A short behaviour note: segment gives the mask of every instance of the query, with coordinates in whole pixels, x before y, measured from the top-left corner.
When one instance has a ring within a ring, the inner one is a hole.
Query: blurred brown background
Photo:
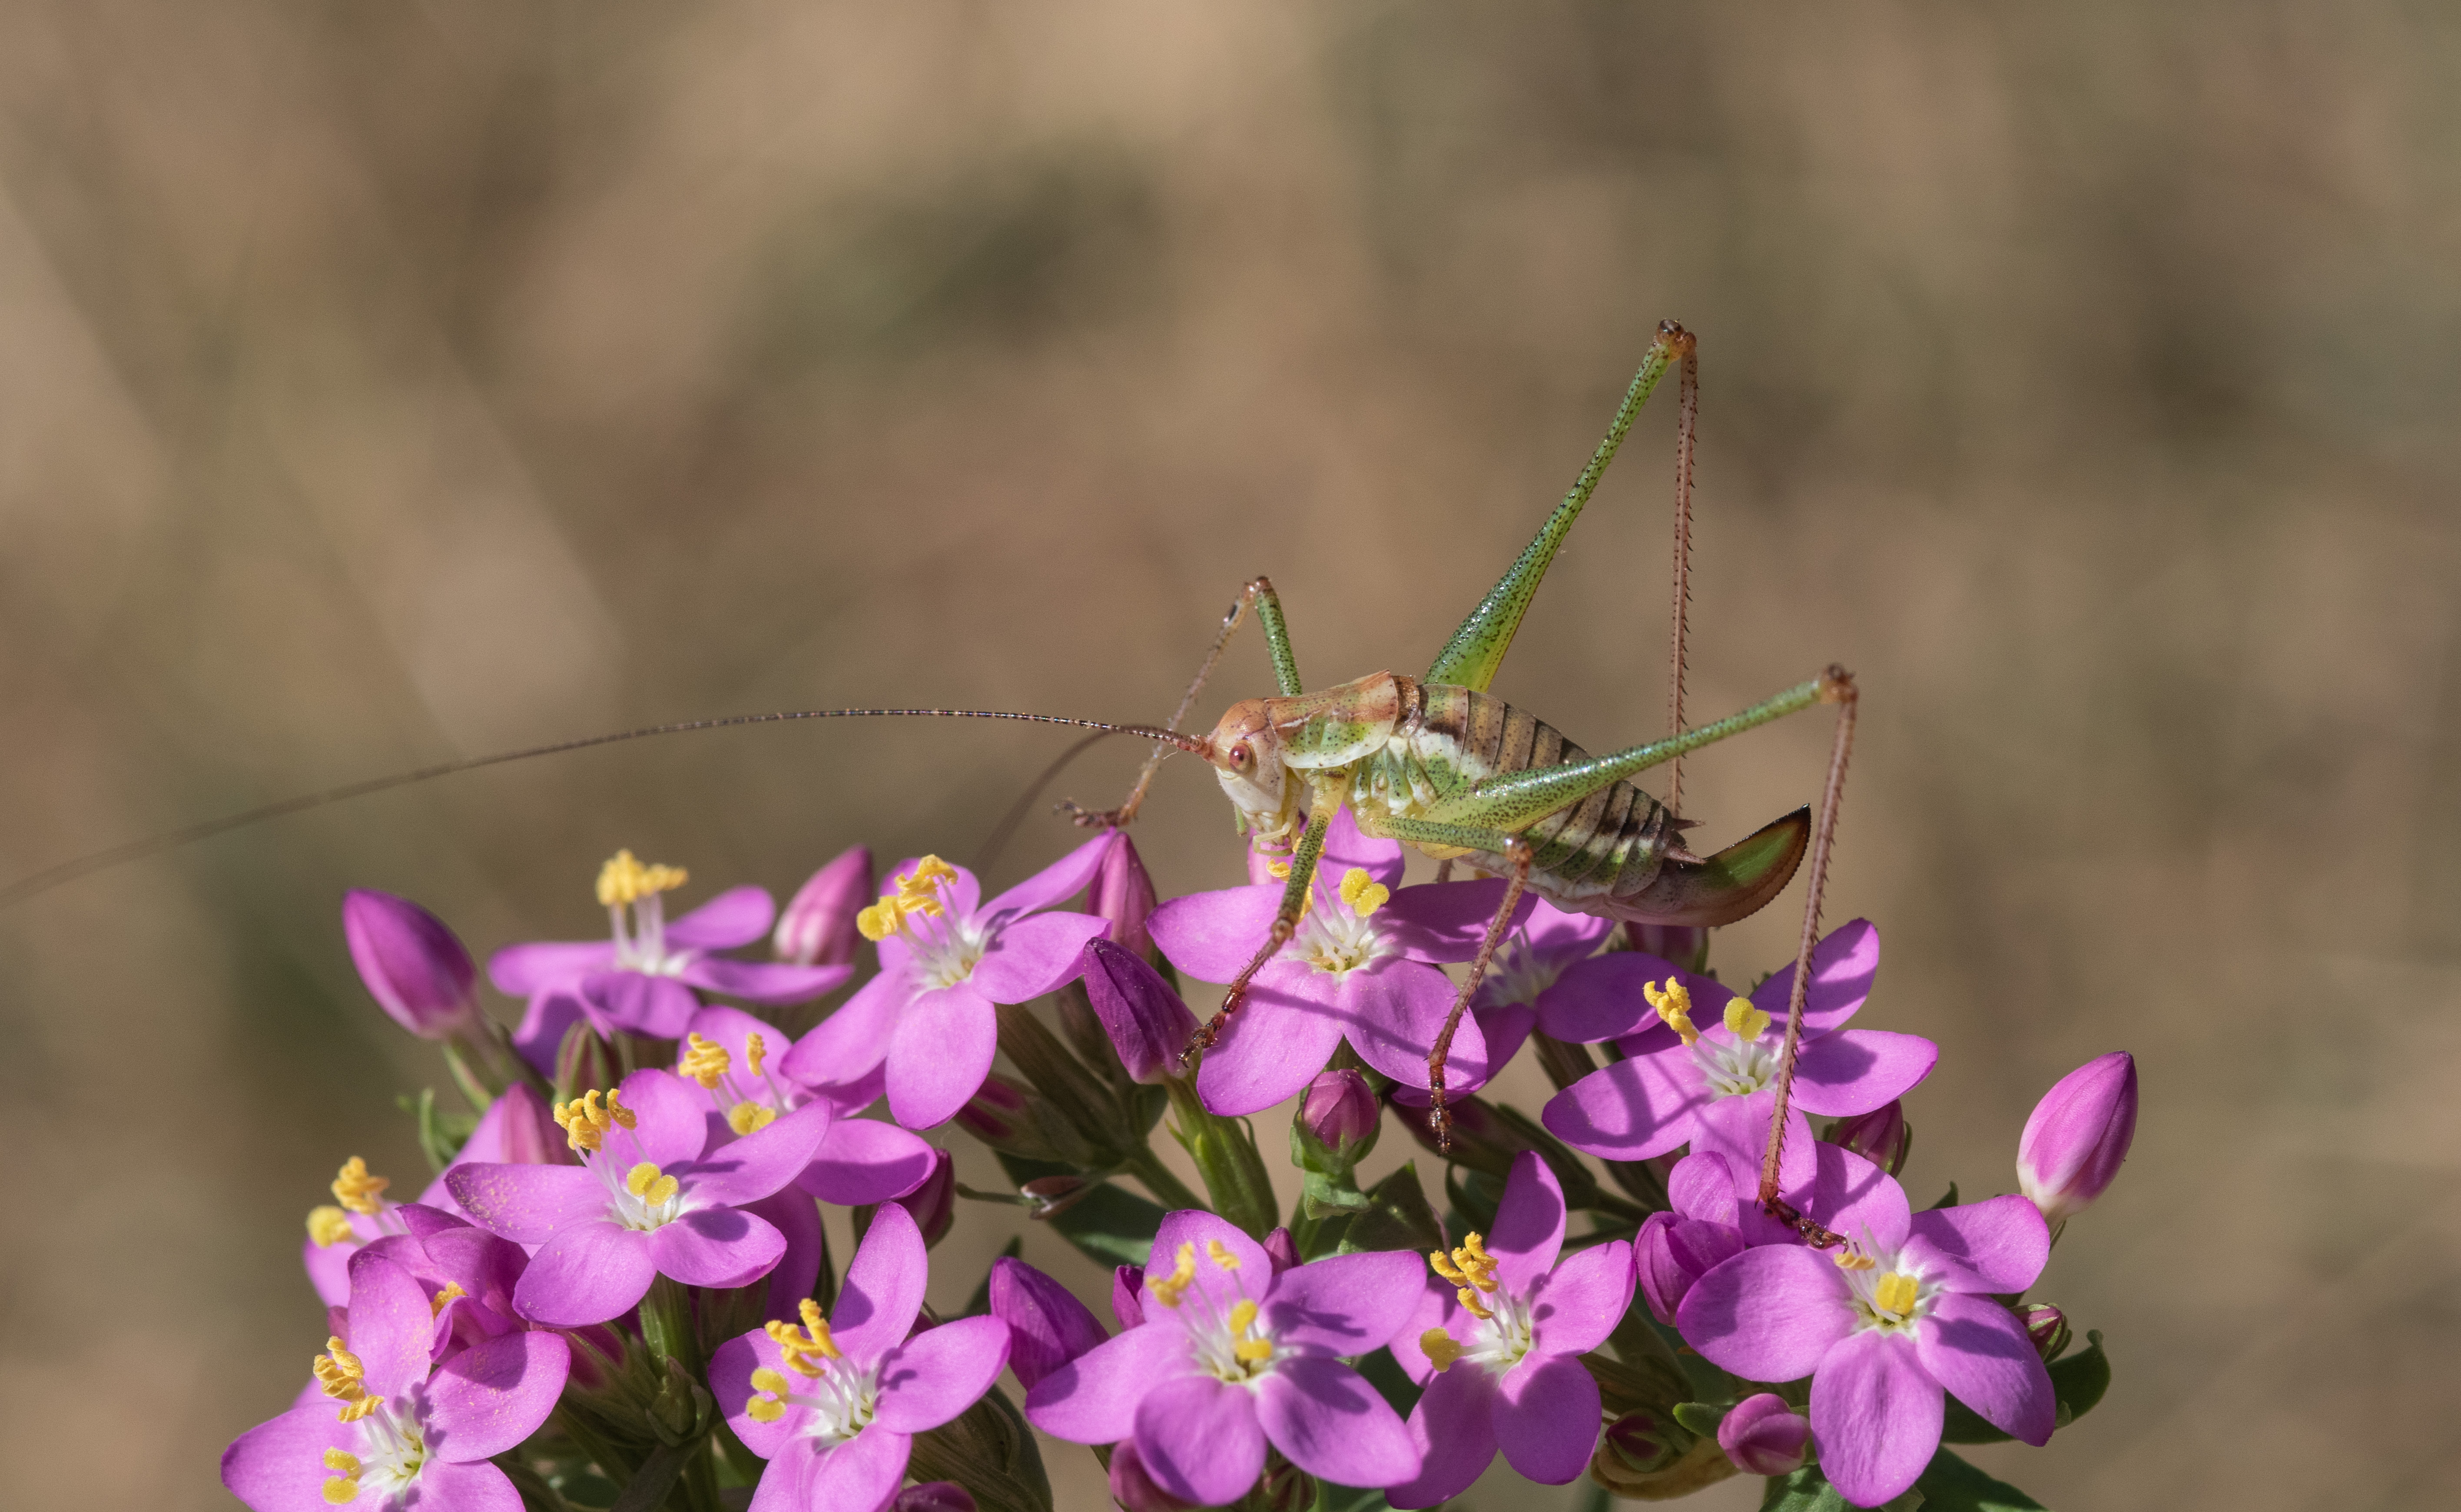
[[[1695,709],[1705,717],[1844,660],[1868,691],[1830,918],[1876,918],[1889,961],[1867,1022],[1938,1037],[1943,1068],[1915,1097],[1915,1188],[2002,1189],[2033,1097],[2088,1054],[2135,1051],[2147,1099],[2134,1162],[2057,1252],[2043,1290],[2109,1334],[2118,1381],[2105,1408],[2044,1450],[1978,1454],[2057,1508],[2409,1508],[2450,1496],[2460,1286],[2460,984],[2461,527],[2461,14],[2433,4],[737,4],[12,0],[0,23],[0,873],[331,783],[460,755],[655,720],[787,706],[918,702],[1162,717],[1242,578],[1274,575],[1313,681],[1421,667],[1574,475],[1661,315],[1702,337]],[[397,889],[443,912],[474,946],[595,933],[594,866],[616,847],[782,891],[847,842],[966,857],[1062,737],[993,727],[887,725],[738,733],[595,752],[356,802],[93,878],[0,915],[0,1120],[13,1173],[0,1340],[0,1499],[12,1506],[218,1507],[218,1449],[288,1401],[323,1330],[295,1261],[301,1216],[352,1152],[415,1189],[425,1178],[396,1096],[439,1075],[357,990],[334,912],[346,885]],[[1659,732],[1672,386],[1643,417],[1498,685],[1594,750]],[[1827,728],[1806,719],[1697,761],[1687,805],[1721,841],[1814,796]],[[1228,813],[1200,771],[1170,769],[1140,837],[1167,889],[1230,880]],[[946,1301],[969,1289],[1008,1219],[974,1209],[937,1256]],[[1794,895],[1720,942],[1730,972],[1782,959]],[[1092,756],[1059,789],[1108,801],[1133,754]],[[1009,878],[1075,837],[1038,818],[995,871]],[[1247,640],[1203,712],[1270,682]],[[1083,1451],[1056,1450],[1069,1505],[1092,1504]],[[1094,1272],[1038,1232],[1029,1255],[1093,1286]]]

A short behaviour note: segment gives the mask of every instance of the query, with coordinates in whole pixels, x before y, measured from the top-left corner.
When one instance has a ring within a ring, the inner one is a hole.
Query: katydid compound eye
[[[1253,765],[1253,755],[1248,742],[1242,741],[1233,746],[1230,754],[1230,758],[1233,767],[1244,771]]]

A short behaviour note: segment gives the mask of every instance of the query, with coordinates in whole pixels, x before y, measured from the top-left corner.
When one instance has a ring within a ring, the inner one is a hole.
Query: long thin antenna
[[[1688,640],[1688,613],[1694,458],[1699,398],[1697,338],[1671,320],[1661,325],[1660,339],[1671,344],[1680,354],[1680,400],[1676,476],[1668,732],[1670,737],[1682,734]],[[1680,816],[1682,764],[1680,757],[1671,763],[1664,805],[1670,815]]]
[[[950,717],[1018,721],[1140,735],[1201,756],[1210,752],[1207,742],[1165,729],[1020,713],[931,708],[883,708],[773,712],[663,724],[444,762],[303,795],[109,848],[51,866],[0,887],[1,910],[71,881],[122,863],[177,849],[248,825],[422,781],[510,762],[654,736],[771,723],[846,717]]]

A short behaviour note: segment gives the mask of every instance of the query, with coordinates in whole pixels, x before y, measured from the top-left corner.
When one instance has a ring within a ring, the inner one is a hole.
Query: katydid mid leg
[[[1266,940],[1228,986],[1219,1009],[1199,1030],[1178,1059],[1182,1073],[1193,1072],[1198,1054],[1214,1046],[1244,1000],[1252,977],[1290,942],[1307,906],[1310,889],[1330,824],[1339,806],[1338,801],[1316,804],[1293,852],[1283,895]]]

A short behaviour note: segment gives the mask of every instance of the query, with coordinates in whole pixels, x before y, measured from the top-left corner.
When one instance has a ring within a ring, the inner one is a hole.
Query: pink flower
[[[2138,1109],[2137,1078],[2131,1055],[2114,1052],[2086,1063],[2057,1082],[2032,1111],[2021,1137],[2017,1166],[2022,1193],[2038,1206],[2047,1222],[2057,1225],[2092,1203],[2115,1179],[2132,1142]]]

